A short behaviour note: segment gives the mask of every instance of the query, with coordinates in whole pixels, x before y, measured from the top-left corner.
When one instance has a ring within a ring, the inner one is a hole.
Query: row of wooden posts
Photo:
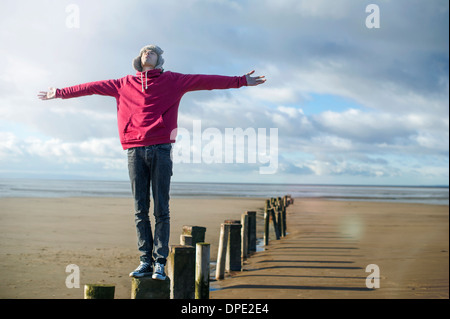
[[[154,280],[150,277],[132,278],[131,299],[209,299],[210,283],[210,244],[205,242],[206,227],[197,226],[183,226],[180,238],[180,245],[171,245],[166,267],[167,277],[165,281]],[[226,220],[221,224],[215,277],[217,281],[225,278],[225,272],[242,271],[242,262],[257,250],[256,211],[248,211],[241,216],[241,220]],[[266,247],[269,243],[271,223],[274,236],[277,240],[287,235],[286,218],[286,208],[295,200],[289,195],[282,197],[273,198],[265,200],[264,217],[264,233],[263,242]],[[85,285],[85,299],[93,299],[114,298],[114,285]]]

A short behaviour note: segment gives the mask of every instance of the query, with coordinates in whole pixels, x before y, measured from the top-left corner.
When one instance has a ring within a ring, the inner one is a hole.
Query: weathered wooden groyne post
[[[170,299],[195,299],[195,247],[178,245],[174,245],[170,247],[169,256],[167,260],[167,275],[170,279]]]
[[[279,240],[280,238],[279,227],[278,229],[277,215],[275,211],[275,206],[272,206],[270,209],[270,214],[273,226],[273,227],[275,234],[276,240]]]
[[[221,225],[218,251],[216,269],[216,277],[215,275],[216,280],[219,280],[224,279],[226,264],[226,259],[228,243],[229,233],[230,224],[226,223],[222,223]]]
[[[283,198],[283,224],[284,236],[286,236],[287,232],[287,222],[286,218],[287,218],[286,210],[289,205],[289,203],[287,195],[286,194]]]
[[[163,281],[159,280],[155,280],[150,276],[146,277],[138,278],[132,278],[131,289],[131,299],[170,299],[170,278],[168,277]]]
[[[115,286],[113,285],[101,284],[85,284],[84,289],[84,299],[114,299],[115,290]]]
[[[265,202],[264,215],[264,244],[266,247],[269,243],[269,232],[270,214],[270,206],[271,208],[270,200],[266,200]]]
[[[256,226],[257,222],[256,211],[248,211],[247,210],[246,215],[248,215],[248,253],[251,253],[256,252],[257,240],[257,231]]]
[[[191,236],[192,238],[191,242],[191,246],[196,247],[196,244],[200,242],[205,242],[205,239],[206,227],[198,226],[184,225],[182,228],[182,236],[186,237]]]
[[[191,239],[193,239],[191,235],[181,234],[180,237],[180,245],[187,246],[192,246],[193,240]]]
[[[229,231],[228,243],[227,247],[226,260],[225,271],[241,271],[242,264],[241,253],[241,226],[240,221],[225,221],[226,223],[228,222],[230,226]]]
[[[248,243],[249,245],[248,236],[248,225],[249,221],[248,216],[247,214],[242,214],[241,217],[241,226],[242,224],[241,231],[241,257],[242,259],[246,259],[248,255]]]
[[[277,239],[278,241],[281,237],[285,237],[287,234],[286,208],[293,203],[293,199],[291,199],[290,195],[287,195],[282,198],[280,197],[267,199],[265,202],[264,213],[264,244],[266,247],[269,243],[269,235],[270,221],[272,221],[273,228],[276,240]]]
[[[209,299],[210,274],[210,243],[196,243],[196,260],[195,283],[195,299]]]

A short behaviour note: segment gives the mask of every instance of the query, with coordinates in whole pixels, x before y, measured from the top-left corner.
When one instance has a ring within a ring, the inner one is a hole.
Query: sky
[[[89,96],[75,99],[40,101],[36,94],[51,87],[61,88],[87,82],[119,78],[135,72],[130,63],[144,45],[156,44],[164,50],[164,70],[192,74],[242,75],[252,70],[268,79],[265,84],[255,87],[187,93],[181,101],[178,120],[179,134],[174,149],[173,181],[321,184],[408,185],[449,185],[449,2],[444,0],[242,0],[88,1],[2,0],[0,4],[0,178],[30,178],[128,180],[127,155],[120,145],[117,128],[116,101],[113,97]],[[371,4],[375,4],[378,10],[369,10]]]

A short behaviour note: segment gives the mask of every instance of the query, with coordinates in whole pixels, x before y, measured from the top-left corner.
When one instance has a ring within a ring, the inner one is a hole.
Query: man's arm
[[[60,89],[52,87],[49,88],[49,91],[40,91],[37,97],[43,100],[48,100],[56,98],[61,98],[65,99],[95,94],[108,96],[112,96],[116,97],[118,94],[118,89],[120,85],[120,80],[106,80],[104,81],[99,81],[86,83]]]
[[[203,90],[226,89],[235,88],[239,88],[243,86],[255,86],[263,83],[266,81],[264,76],[252,77],[251,75],[255,72],[254,70],[250,72],[243,76],[227,76],[215,75],[193,74],[178,74],[178,80],[183,92]]]

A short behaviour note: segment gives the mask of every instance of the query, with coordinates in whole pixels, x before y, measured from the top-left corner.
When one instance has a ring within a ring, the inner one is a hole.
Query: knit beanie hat
[[[155,45],[146,45],[140,50],[140,54],[134,59],[133,60],[132,64],[135,70],[142,72],[143,67],[142,66],[141,59],[142,55],[146,50],[150,50],[156,53],[158,56],[157,65],[156,63],[155,69],[159,69],[163,70],[162,65],[164,64],[164,60],[161,55],[165,52],[161,49],[161,48]]]

